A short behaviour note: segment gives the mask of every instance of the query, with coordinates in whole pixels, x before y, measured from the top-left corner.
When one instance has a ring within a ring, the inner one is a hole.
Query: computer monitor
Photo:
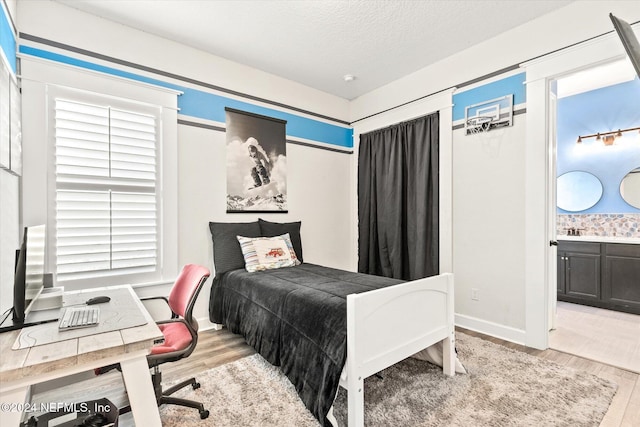
[[[640,76],[640,44],[630,24],[623,20],[616,17],[610,13],[610,18],[619,37],[631,62],[635,69],[639,78]]]
[[[21,245],[16,255],[16,261],[13,292],[13,306],[11,310],[11,320],[5,318],[0,327],[0,331],[4,331],[18,329],[32,324],[26,320],[33,304],[44,288],[44,274],[46,239],[46,229],[45,225],[25,227]]]

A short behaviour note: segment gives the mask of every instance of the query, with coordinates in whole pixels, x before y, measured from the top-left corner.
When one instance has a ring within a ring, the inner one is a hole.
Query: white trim
[[[459,314],[455,314],[455,326],[474,331],[519,344],[525,344],[526,340],[526,331],[506,326],[474,317]]]
[[[129,99],[135,102],[143,99],[145,103],[162,106],[164,108],[178,109],[177,97],[181,92],[161,86],[154,85],[108,74],[34,57],[21,55],[21,71],[20,78],[38,83],[51,84],[76,90],[81,90],[98,93],[103,93],[107,96]],[[104,84],[108,80],[112,81],[116,84]]]
[[[449,272],[453,273],[453,134],[452,130],[453,104],[449,103],[449,105],[440,109],[439,120],[439,206],[439,273]],[[448,94],[452,97],[452,91]]]
[[[440,273],[453,272],[453,218],[452,214],[453,186],[453,147],[452,114],[453,103],[452,98],[455,87],[384,113],[358,121],[353,127],[353,154],[353,165],[351,171],[351,184],[354,195],[351,208],[353,220],[351,224],[353,251],[352,269],[357,272],[358,234],[358,202],[357,193],[358,141],[361,134],[436,112],[439,112],[439,175],[440,179],[439,198],[439,263]]]
[[[49,174],[52,158],[50,151],[51,131],[48,115],[49,101],[55,93],[71,91],[82,96],[97,96],[107,98],[115,104],[132,104],[152,106],[159,112],[160,126],[158,154],[162,172],[157,181],[157,189],[162,209],[160,228],[162,242],[158,257],[163,260],[156,278],[139,278],[146,283],[150,280],[167,281],[174,280],[178,273],[178,152],[177,91],[159,90],[157,86],[136,84],[126,79],[114,79],[99,73],[80,72],[75,67],[63,67],[50,63],[30,59],[22,61],[23,87],[23,169],[22,190],[23,220],[25,224],[48,223],[48,198],[51,193]],[[87,284],[65,282],[67,289],[76,289]],[[133,278],[119,280],[134,281],[138,278]]]
[[[548,152],[547,93],[547,82],[543,79],[527,85],[527,100],[528,104],[526,117],[527,129],[525,152],[525,221],[524,229],[525,241],[525,326],[527,333],[526,346],[545,350],[548,346],[548,285],[547,281],[549,240],[547,222]]]
[[[553,75],[554,77],[592,67],[600,63],[604,63],[620,59],[627,56],[619,39],[615,33],[610,33],[594,39],[587,41],[575,46],[561,50],[533,60],[522,63],[520,67],[526,70],[527,74],[524,84],[528,84],[537,80],[545,79]]]
[[[165,92],[174,95],[181,95],[185,92],[163,86],[124,77],[84,68],[68,64],[57,62],[47,59],[36,57],[18,52],[16,56],[21,60],[25,60],[44,63],[49,66],[53,66],[65,69],[69,69],[78,72],[115,80],[129,84],[132,84]],[[43,84],[50,80],[44,80]],[[24,77],[19,74],[20,79]]]
[[[213,323],[211,322],[207,316],[203,317],[199,317],[195,319],[198,323],[199,327],[198,331],[213,330],[221,330],[224,326],[219,324]]]
[[[526,346],[542,349],[548,348],[548,334],[550,321],[549,312],[552,308],[550,302],[551,294],[556,292],[556,273],[552,270],[556,264],[549,261],[551,250],[548,242],[555,237],[548,231],[555,220],[555,209],[549,200],[548,191],[554,191],[551,187],[556,185],[550,176],[550,169],[554,167],[550,162],[550,153],[555,152],[555,142],[549,138],[549,84],[553,79],[600,64],[620,59],[625,53],[623,47],[614,32],[549,55],[520,64],[526,71],[527,112],[526,116],[527,130],[525,157],[525,303]]]

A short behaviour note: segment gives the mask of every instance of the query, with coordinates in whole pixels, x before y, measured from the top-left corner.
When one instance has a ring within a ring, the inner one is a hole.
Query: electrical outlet
[[[476,288],[472,288],[471,291],[471,299],[475,301],[479,301],[478,289]]]

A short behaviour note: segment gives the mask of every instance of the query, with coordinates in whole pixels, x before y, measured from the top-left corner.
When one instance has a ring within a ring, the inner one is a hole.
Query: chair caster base
[[[209,417],[210,413],[208,410],[203,410],[205,411],[200,411],[200,417],[201,419],[205,419]]]
[[[201,387],[201,384],[198,382],[196,382],[192,384],[193,391],[194,390],[195,390]]]

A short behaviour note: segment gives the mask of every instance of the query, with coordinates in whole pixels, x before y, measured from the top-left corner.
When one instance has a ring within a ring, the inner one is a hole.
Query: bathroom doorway
[[[637,107],[637,100],[640,96],[640,82],[630,64],[624,58],[599,64],[566,74],[549,81],[548,116],[549,132],[548,203],[551,208],[548,230],[552,242],[558,242],[557,251],[549,251],[549,295],[548,304],[549,348],[591,359],[636,372],[640,372],[640,337],[635,326],[640,322],[640,315],[608,310],[603,297],[601,270],[601,243],[631,242],[640,244],[640,234],[637,227],[640,210],[621,188],[640,164],[640,111]]]

